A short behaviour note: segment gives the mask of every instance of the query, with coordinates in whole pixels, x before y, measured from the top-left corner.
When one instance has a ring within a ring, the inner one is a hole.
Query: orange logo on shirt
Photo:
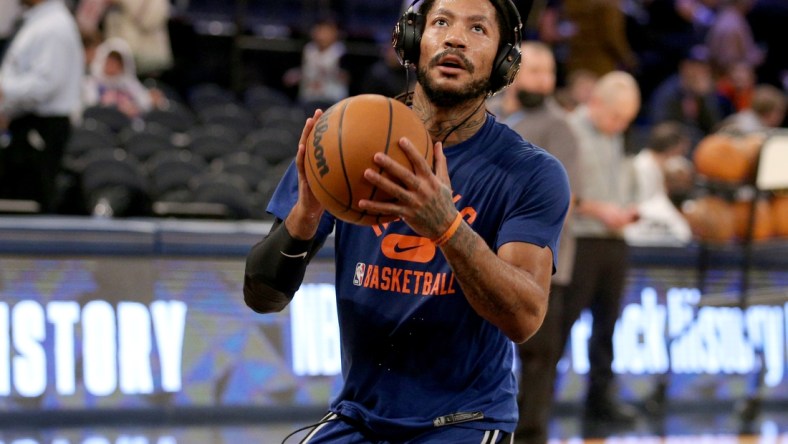
[[[389,259],[405,261],[417,263],[427,263],[433,260],[437,252],[437,248],[433,242],[429,239],[421,236],[399,234],[395,233],[385,234],[385,231],[389,223],[372,226],[377,236],[384,236],[381,243],[381,252]],[[477,215],[475,210],[471,207],[466,207],[459,211],[467,223],[472,224],[475,220]],[[458,194],[452,198],[455,204],[460,200],[462,196]],[[395,222],[402,221],[398,218]]]
[[[410,294],[422,296],[444,296],[456,294],[454,278],[454,273],[437,272],[437,273],[361,263],[357,263],[355,275],[353,281],[354,286],[403,294]]]
[[[390,259],[407,261],[419,263],[426,263],[431,261],[434,257],[436,252],[436,248],[433,242],[428,239],[423,237],[403,235],[393,233],[385,236],[382,241],[381,246],[381,250],[386,257]]]

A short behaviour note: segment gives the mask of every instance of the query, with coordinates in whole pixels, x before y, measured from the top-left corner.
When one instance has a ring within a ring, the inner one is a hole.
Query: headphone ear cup
[[[499,49],[490,81],[491,85],[491,92],[495,93],[508,86],[512,83],[519,70],[521,58],[521,54],[519,46],[515,46],[509,43],[507,43]]]
[[[393,34],[393,45],[400,61],[403,64],[407,63],[414,64],[418,62],[420,51],[420,44],[422,29],[422,15],[416,12],[410,10],[402,15],[395,28]]]

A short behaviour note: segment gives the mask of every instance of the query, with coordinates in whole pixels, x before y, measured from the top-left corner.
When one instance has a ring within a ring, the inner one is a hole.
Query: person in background
[[[293,86],[298,85],[298,100],[307,107],[327,107],[347,97],[349,92],[349,74],[343,66],[346,49],[340,38],[340,31],[337,23],[333,19],[325,18],[315,22],[310,31],[311,39],[303,49],[301,66],[287,71],[283,79],[286,86]]]
[[[708,27],[713,23],[715,16],[716,0],[655,0],[631,1],[627,0],[625,8],[628,12],[629,22],[627,28],[628,39],[634,50],[638,55],[639,66],[636,74],[644,101],[649,99],[658,85],[675,72],[688,47],[703,44]]]
[[[713,73],[717,76],[725,75],[735,63],[744,62],[755,68],[763,62],[765,57],[764,51],[755,42],[752,30],[747,20],[746,16],[753,6],[756,0],[720,0],[720,7],[716,19],[706,35],[706,45],[709,49],[709,59]]]
[[[687,221],[670,199],[666,179],[666,172],[670,170],[670,163],[675,159],[685,159],[690,147],[690,139],[683,125],[677,122],[664,122],[652,127],[646,146],[632,159],[632,167],[633,187],[640,217],[636,223],[628,225],[624,230],[625,237],[629,244],[657,241],[655,242],[685,245],[692,239],[692,232]]]
[[[738,62],[731,65],[725,74],[717,78],[716,85],[716,89],[721,105],[722,114],[726,116],[751,107],[752,101],[757,79],[756,72],[750,64],[745,62]]]
[[[569,52],[568,40],[577,32],[577,28],[569,19],[568,21],[563,10],[563,0],[545,0],[541,10],[537,17],[536,30],[537,39],[550,46],[556,60],[556,66],[557,78],[564,79],[567,77],[566,64]]]
[[[783,91],[771,85],[764,84],[755,86],[751,106],[729,116],[721,122],[717,131],[727,131],[745,134],[750,133],[762,133],[781,126],[785,118],[788,99]]]
[[[587,103],[595,84],[599,77],[591,71],[583,69],[579,69],[570,73],[567,78],[566,85],[556,90],[555,95],[556,102],[567,112],[571,112],[580,105]]]
[[[560,339],[563,299],[571,277],[575,251],[575,240],[572,231],[572,213],[570,209],[564,224],[557,257],[558,263],[557,271],[552,277],[547,313],[541,327],[533,337],[524,343],[518,345],[520,364],[518,401],[519,409],[519,420],[515,435],[517,443],[542,444],[547,442],[549,421],[552,410],[556,375],[556,363],[561,357],[563,344]],[[520,106],[519,110],[508,117],[505,122],[525,139],[544,149],[557,158],[566,169],[573,195],[577,195],[581,177],[577,141],[567,122],[565,113],[552,98],[556,83],[556,62],[550,47],[541,42],[529,41],[521,45],[524,60],[512,86],[505,92],[515,96]]]
[[[0,0],[0,22],[0,63],[2,61],[5,50],[16,30],[17,22],[21,12],[19,6],[19,0]]]
[[[43,212],[55,212],[56,178],[60,169],[63,152],[71,131],[70,116],[79,113],[81,84],[83,77],[83,51],[77,26],[72,14],[61,0],[22,0],[25,7],[22,26],[7,51],[0,68],[0,128],[6,125],[10,136],[9,145],[0,151],[0,198],[35,200]]]
[[[83,99],[85,107],[98,105],[115,107],[129,117],[134,118],[151,110],[154,106],[154,95],[137,79],[134,59],[130,48],[123,39],[111,38],[99,45],[90,67],[90,73],[85,79],[83,90]]]
[[[135,61],[137,75],[143,78],[150,77],[158,77],[173,66],[173,57],[168,26],[171,5],[168,0],[104,0],[109,2],[109,6],[103,19],[103,26],[105,38],[121,38],[129,45]]]
[[[708,57],[708,50],[702,46],[696,46],[689,49],[680,63],[678,72],[665,80],[659,85],[650,99],[648,117],[652,125],[667,121],[676,121],[685,125],[689,132],[693,145],[713,130],[723,117],[720,101],[717,95]]]
[[[577,242],[573,273],[563,301],[562,346],[569,339],[572,327],[584,309],[590,309],[593,319],[592,332],[588,346],[590,363],[584,415],[589,422],[632,423],[637,417],[633,408],[618,401],[612,368],[613,352],[613,333],[620,309],[628,263],[628,249],[623,237],[623,228],[638,220],[638,213],[626,188],[627,184],[622,175],[625,170],[624,133],[638,113],[640,105],[640,92],[635,79],[626,72],[614,71],[601,77],[595,86],[587,104],[579,106],[569,117],[569,122],[578,142],[583,183],[575,199],[573,229]]]
[[[82,44],[84,53],[85,75],[90,75],[90,69],[96,54],[98,48],[104,40],[102,33],[99,30],[91,31],[80,30]]]
[[[368,70],[361,81],[359,89],[359,93],[379,94],[388,97],[396,97],[406,91],[411,90],[413,85],[405,85],[405,79],[406,75],[405,68],[400,64],[395,51],[388,40],[381,45],[381,56]],[[415,83],[415,76],[407,76],[412,78]]]
[[[566,60],[566,71],[570,73],[578,69],[586,69],[600,76],[617,69],[631,71],[636,68],[638,61],[627,40],[625,28],[625,17],[620,4],[620,0],[563,0],[563,11],[567,20],[573,25],[575,31],[568,39],[568,54]]]

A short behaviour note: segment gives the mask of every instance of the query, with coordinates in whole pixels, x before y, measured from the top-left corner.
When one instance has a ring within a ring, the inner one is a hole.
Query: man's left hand
[[[413,166],[413,170],[402,165],[383,153],[375,153],[374,160],[391,179],[372,169],[365,170],[364,177],[371,183],[392,196],[398,199],[394,202],[382,202],[363,199],[359,201],[359,207],[374,212],[399,216],[415,231],[422,236],[432,239],[436,238],[446,231],[456,217],[457,211],[452,198],[452,194],[446,159],[442,150],[442,144],[438,141],[434,146],[434,154],[435,173],[410,140],[401,138],[399,144]]]

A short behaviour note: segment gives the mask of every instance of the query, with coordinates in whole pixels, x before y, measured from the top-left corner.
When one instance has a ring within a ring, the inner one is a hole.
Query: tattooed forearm
[[[549,262],[551,257],[544,249],[526,244],[520,244],[516,247],[509,244],[506,256],[515,263],[511,263],[499,257],[469,225],[463,223],[455,234],[441,249],[453,269],[456,280],[462,289],[467,301],[479,315],[498,327],[513,341],[520,342],[527,340],[540,326],[546,311],[549,288],[549,274],[544,269],[540,269],[540,279],[532,271],[513,264],[530,264],[533,260]],[[511,254],[520,254],[541,258],[539,259],[517,259]]]
[[[517,310],[516,300],[514,305],[493,297],[491,292],[485,290],[484,283],[484,269],[468,264],[463,273],[455,273],[456,278],[467,297],[473,298],[473,303],[478,303],[491,313],[497,315],[515,315]],[[451,240],[453,249],[455,247],[462,256],[470,258],[474,257],[477,248],[476,237],[470,226],[464,224]]]

